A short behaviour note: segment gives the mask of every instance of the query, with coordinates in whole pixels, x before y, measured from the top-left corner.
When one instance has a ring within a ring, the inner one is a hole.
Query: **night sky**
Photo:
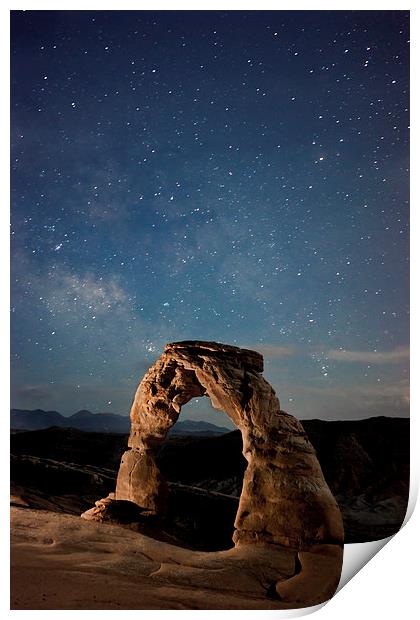
[[[408,416],[409,291],[408,248],[409,17],[406,11],[204,11],[62,11],[12,11],[12,407],[54,409],[66,415],[83,408],[127,415],[137,383],[168,342],[189,339],[214,340],[260,350],[266,359],[265,377],[273,384],[283,408],[300,418],[349,419],[379,415]],[[190,402],[184,416],[227,425],[227,419],[202,399],[195,410]]]

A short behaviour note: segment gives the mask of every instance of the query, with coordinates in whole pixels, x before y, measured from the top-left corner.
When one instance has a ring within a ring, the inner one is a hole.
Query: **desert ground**
[[[263,550],[232,550],[232,533],[244,468],[240,435],[237,431],[206,437],[195,435],[170,437],[159,455],[159,466],[169,483],[170,499],[168,520],[157,528],[153,523],[139,531],[111,524],[90,522],[80,518],[81,514],[114,489],[119,460],[127,440],[126,434],[89,432],[66,428],[49,428],[43,430],[13,433],[11,437],[12,506],[11,511],[12,541],[11,608],[16,609],[277,609],[299,606],[299,602],[288,603],[276,596],[274,583],[300,573],[299,561],[294,550],[282,548],[275,554]],[[344,521],[346,542],[362,542],[386,537],[398,530],[404,517],[408,491],[408,420],[375,419],[351,423],[307,421],[306,429],[316,450],[327,480],[340,506]]]
[[[270,598],[270,588],[278,579],[287,578],[295,573],[295,554],[286,548],[275,555],[269,550],[251,548],[247,550],[236,549],[207,553],[194,551],[168,544],[121,527],[85,521],[74,515],[14,506],[12,512],[12,582],[11,609],[276,609],[296,606]]]

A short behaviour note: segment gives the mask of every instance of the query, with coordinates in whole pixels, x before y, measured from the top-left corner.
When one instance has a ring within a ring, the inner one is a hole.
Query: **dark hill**
[[[408,418],[391,418],[382,416],[362,420],[344,421],[303,420],[302,423],[317,453],[328,483],[334,494],[355,494],[362,491],[377,490],[382,486],[386,488],[395,480],[404,480],[408,489],[409,477],[409,442],[410,424]]]
[[[127,445],[127,434],[87,432],[72,428],[51,427],[47,429],[32,431],[24,431],[11,435],[11,452],[15,455],[29,455],[69,463],[76,463],[82,465],[92,465],[100,467],[106,467],[114,470],[118,469],[121,457]]]
[[[309,437],[316,450],[326,479],[342,510],[347,542],[361,542],[386,537],[397,531],[403,521],[407,503],[409,486],[409,419],[379,417],[358,421],[332,421],[308,420],[302,422]],[[172,502],[172,512],[180,511],[180,519],[186,522],[193,517],[199,537],[200,523],[206,518],[194,504],[198,491],[206,493],[206,506],[217,493],[232,496],[229,509],[230,515],[241,491],[243,474],[246,464],[242,452],[242,440],[239,430],[223,434],[203,437],[195,435],[173,435],[168,437],[157,458],[159,467],[176,494]],[[11,451],[16,457],[12,467],[12,480],[25,490],[25,477],[31,467],[45,468],[45,476],[52,476],[57,469],[43,463],[42,458],[63,463],[66,472],[61,497],[65,497],[68,477],[72,474],[67,464],[105,468],[108,476],[116,476],[121,456],[127,445],[127,435],[114,433],[95,433],[66,428],[54,428],[44,430],[16,433],[11,436]],[[24,467],[18,464],[23,455],[31,455],[37,459],[32,465],[26,458]],[[89,496],[98,492],[98,499],[109,492],[109,479],[102,496],[97,485]],[[32,496],[36,495],[36,476],[29,477]],[[187,494],[190,499],[178,506],[176,499]]]

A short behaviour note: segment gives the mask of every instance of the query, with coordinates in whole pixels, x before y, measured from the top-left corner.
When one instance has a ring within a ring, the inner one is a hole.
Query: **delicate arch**
[[[241,431],[243,442],[243,453],[248,463],[234,526],[233,540],[236,546],[253,543],[279,544],[299,549],[306,549],[317,543],[343,544],[343,527],[340,511],[325,481],[318,460],[302,426],[296,418],[282,411],[274,390],[263,377],[263,357],[258,352],[213,342],[186,341],[167,345],[162,355],[146,374],[138,387],[131,411],[131,431],[127,450],[121,460],[115,496],[116,500],[129,500],[160,515],[165,513],[167,486],[156,464],[155,457],[170,428],[176,423],[182,406],[192,398],[207,395],[216,409],[223,410]]]

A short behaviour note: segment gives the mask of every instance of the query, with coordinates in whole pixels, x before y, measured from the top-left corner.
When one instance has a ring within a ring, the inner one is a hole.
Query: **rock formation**
[[[166,484],[156,465],[155,456],[170,429],[177,420],[182,406],[192,398],[207,395],[216,409],[223,410],[241,431],[243,440],[243,453],[248,462],[235,525],[234,541],[236,546],[246,543],[274,543],[303,549],[315,543],[343,543],[343,532],[341,516],[336,503],[325,481],[314,451],[299,421],[281,410],[279,402],[272,388],[262,376],[264,358],[257,352],[212,342],[186,341],[167,345],[163,354],[146,374],[137,390],[131,412],[131,431],[128,451],[123,455],[117,481],[116,500],[128,500],[157,513],[164,513],[167,491]]]
[[[184,341],[167,345],[162,355],[144,376],[137,389],[131,411],[131,431],[128,444],[129,448],[122,457],[116,485],[115,501],[130,501],[154,514],[164,515],[167,497],[167,486],[156,464],[155,457],[169,430],[177,421],[182,406],[195,397],[208,396],[214,408],[224,411],[241,431],[243,443],[243,453],[248,463],[234,526],[233,540],[237,549],[256,545],[280,550],[286,548],[297,550],[302,570],[286,588],[284,580],[276,585],[276,596],[289,600],[303,596],[312,603],[319,600],[319,566],[327,566],[324,599],[332,595],[339,580],[344,535],[340,511],[326,483],[314,450],[300,422],[280,409],[279,401],[270,385],[263,377],[263,357],[257,352],[214,342]],[[295,594],[293,582],[300,591]]]

